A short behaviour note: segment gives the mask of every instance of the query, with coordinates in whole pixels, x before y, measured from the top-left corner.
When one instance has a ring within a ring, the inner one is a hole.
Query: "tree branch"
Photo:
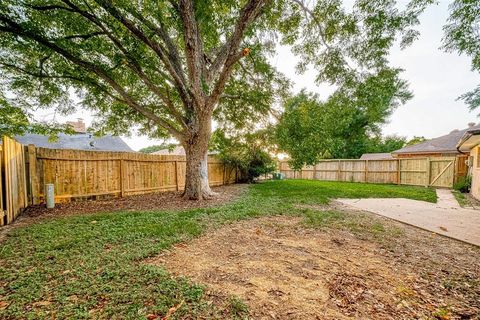
[[[138,39],[144,43],[154,51],[163,63],[171,75],[180,94],[180,96],[186,105],[190,105],[190,99],[188,93],[189,91],[185,84],[185,80],[182,71],[175,68],[167,57],[166,50],[158,43],[147,37],[145,33],[139,28],[129,19],[120,13],[109,0],[95,0],[98,4],[118,21],[134,35]],[[70,0],[61,0],[65,2]]]
[[[129,8],[125,10],[130,13],[134,17],[157,35],[165,44],[167,48],[169,58],[173,66],[174,66],[178,73],[182,73],[181,58],[177,46],[176,46],[168,33],[166,26],[160,21],[158,21],[158,26],[147,19],[141,14],[133,8]]]
[[[162,93],[162,90],[152,82],[144,72],[141,67],[137,60],[133,58],[126,48],[122,45],[121,41],[111,33],[95,15],[86,13],[84,12],[80,12],[83,16],[96,25],[103,31],[97,33],[101,34],[105,34],[122,53],[128,61],[127,66],[140,77],[140,79],[145,83],[150,90],[162,100],[165,105],[165,110],[177,120],[184,129],[186,127],[185,122],[183,117],[174,106],[172,101],[168,97],[165,93]]]
[[[323,29],[323,27],[321,23],[315,15],[313,11],[308,8],[303,2],[302,0],[292,0],[293,2],[298,4],[300,7],[305,13],[305,15],[308,15],[314,22],[318,30],[320,37],[319,37],[321,41],[327,49],[327,50],[331,51],[334,50],[328,43],[325,37],[325,33]],[[350,70],[354,71],[354,70],[348,63],[344,56],[340,53],[346,65]]]
[[[20,73],[22,73],[35,78],[42,79],[64,79],[74,81],[76,81],[81,84],[93,86],[101,91],[106,95],[115,100],[126,104],[126,101],[115,95],[110,92],[92,78],[82,78],[71,75],[52,75],[43,73],[41,69],[39,73],[32,72],[27,70],[26,69],[16,65],[5,63],[0,62],[0,66],[3,66],[7,68],[15,70]]]
[[[146,117],[156,122],[167,130],[173,135],[178,138],[182,136],[180,131],[163,119],[159,117],[143,106],[137,103],[117,82],[98,66],[77,57],[68,51],[49,41],[44,37],[27,30],[17,23],[2,15],[0,15],[0,21],[6,23],[8,26],[0,26],[0,31],[11,33],[34,41],[46,47],[59,54],[69,61],[96,75],[110,85],[125,101],[125,103]]]
[[[244,36],[246,30],[251,23],[257,19],[260,14],[262,9],[270,0],[249,0],[242,10],[234,31],[231,37],[227,43],[228,45],[227,50],[222,50],[215,60],[209,72],[213,73],[209,76],[214,79],[218,69],[222,66],[218,79],[208,99],[208,104],[213,108],[218,101],[220,96],[224,89],[228,78],[232,71],[234,64],[240,60],[240,58],[249,53],[244,51],[246,50],[239,51],[240,47],[240,43]]]
[[[191,89],[198,104],[203,106],[204,95],[201,84],[201,79],[205,69],[205,65],[203,47],[203,43],[198,29],[198,25],[195,17],[195,13],[192,0],[180,0],[178,8],[182,20],[184,32],[185,53]]]
[[[56,10],[60,10],[73,11],[67,7],[62,6],[58,5],[53,5],[37,6],[33,5],[25,4],[26,7],[39,11],[47,11]]]
[[[94,33],[85,34],[81,34],[66,36],[59,39],[63,39],[66,40],[75,39],[81,39],[86,40],[93,37],[100,35],[104,35],[106,33],[102,32],[92,32]]]

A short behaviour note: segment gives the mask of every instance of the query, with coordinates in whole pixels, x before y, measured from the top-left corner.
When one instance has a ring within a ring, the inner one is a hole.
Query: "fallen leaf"
[[[183,305],[184,301],[182,300],[179,304],[170,308],[167,313],[162,319],[163,320],[167,320],[172,316],[175,311]]]
[[[0,310],[3,310],[7,308],[10,304],[9,302],[5,301],[0,301]]]

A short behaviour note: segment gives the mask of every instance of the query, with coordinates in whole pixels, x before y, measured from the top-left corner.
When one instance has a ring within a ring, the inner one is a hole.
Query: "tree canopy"
[[[172,150],[176,147],[176,144],[170,143],[163,143],[159,145],[153,145],[143,148],[140,149],[139,152],[148,154],[165,149]]]
[[[414,136],[413,138],[408,141],[407,141],[405,145],[408,146],[417,144],[423,142],[427,140],[425,137],[421,136]]]
[[[301,59],[297,69],[304,72],[310,65],[318,70],[317,81],[345,85],[357,82],[388,67],[387,54],[396,37],[400,35],[403,46],[412,41],[418,34],[410,28],[415,25],[423,3],[414,0],[403,12],[397,8],[395,1],[356,1],[351,11],[344,8],[341,1],[318,1],[311,7],[301,0],[287,1],[146,1],[141,2],[98,0],[28,0],[24,1],[6,0],[0,4],[0,25],[1,39],[0,68],[4,76],[1,91],[17,93],[17,99],[29,100],[29,105],[54,106],[65,113],[76,107],[71,100],[70,88],[74,88],[83,106],[93,110],[97,118],[96,128],[117,133],[128,132],[133,124],[140,126],[142,132],[158,137],[177,134],[186,123],[190,113],[191,100],[197,99],[202,95],[211,96],[216,103],[215,116],[219,121],[227,121],[242,125],[261,115],[268,114],[277,90],[284,91],[289,82],[273,68],[267,57],[275,54],[275,43],[288,44]]]
[[[227,134],[223,129],[216,129],[213,134],[210,145],[211,150],[217,152],[217,157],[225,164],[228,169],[238,169],[240,174],[237,179],[244,182],[252,182],[261,175],[270,173],[274,171],[276,167],[275,162],[271,154],[267,151],[272,150],[271,139],[272,139],[271,132],[273,131],[263,129],[248,133],[242,132],[236,135]]]
[[[403,148],[407,143],[407,138],[402,136],[395,135],[391,135],[383,136],[378,135],[367,138],[367,145],[365,151],[362,153],[390,153],[393,151]]]
[[[12,137],[16,135],[22,135],[26,133],[34,133],[48,135],[53,140],[55,140],[59,132],[73,133],[72,128],[67,125],[63,125],[55,122],[41,122],[35,121],[30,113],[18,106],[12,105],[8,98],[2,98],[0,95],[0,137],[5,136]]]
[[[289,90],[289,80],[275,69],[271,62],[278,45],[289,46],[299,59],[297,70],[301,73],[311,68],[317,71],[316,82],[333,84],[339,89],[332,99],[349,99],[353,94],[364,93],[356,100],[373,99],[365,88],[379,84],[386,90],[382,82],[395,83],[400,71],[388,64],[389,50],[397,40],[404,48],[419,35],[413,28],[419,23],[418,17],[430,0],[412,0],[402,9],[392,0],[356,0],[352,6],[345,6],[341,0],[318,0],[311,3],[303,0],[207,0],[203,1],[181,0],[147,0],[143,1],[115,0],[2,0],[0,4],[0,70],[2,74],[0,93],[14,94],[17,107],[55,107],[58,111],[67,113],[77,107],[71,98],[73,91],[80,99],[82,107],[91,109],[97,118],[93,126],[100,132],[125,133],[136,127],[140,132],[156,138],[174,137],[185,147],[187,159],[185,195],[191,199],[210,194],[206,167],[207,151],[213,120],[235,127],[242,127],[268,117],[273,105]]]
[[[380,135],[380,127],[399,104],[403,103],[412,96],[405,81],[399,79],[399,70],[388,70],[368,78],[363,82],[359,83],[351,90],[339,90],[325,101],[321,101],[317,95],[303,91],[285,102],[285,111],[279,121],[276,133],[279,148],[290,155],[292,167],[299,168],[306,164],[311,165],[323,158],[357,158],[365,152],[384,152],[372,150],[372,136]]]
[[[471,66],[474,71],[480,72],[480,2],[473,0],[455,0],[450,6],[450,16],[446,25],[444,26],[445,36],[443,40],[444,49],[449,52],[456,51],[471,57],[472,61]],[[480,85],[471,91],[464,94],[460,97],[473,109],[480,107]]]

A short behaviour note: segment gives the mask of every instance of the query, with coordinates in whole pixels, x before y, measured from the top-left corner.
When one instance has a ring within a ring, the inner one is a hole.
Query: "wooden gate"
[[[26,172],[24,146],[17,142],[7,137],[3,137],[2,142],[1,171],[1,177],[0,181],[2,198],[3,198],[1,202],[2,208],[1,212],[0,225],[8,224],[12,222],[24,208],[26,208],[28,204],[27,195]]]
[[[446,187],[450,188],[453,186],[455,175],[456,157],[449,157],[447,158],[429,158],[428,165],[429,163],[428,170],[429,186],[438,187]]]

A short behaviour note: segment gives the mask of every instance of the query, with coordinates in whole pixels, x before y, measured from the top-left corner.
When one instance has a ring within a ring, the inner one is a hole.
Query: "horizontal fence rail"
[[[452,187],[455,181],[459,177],[457,161],[464,161],[464,157],[459,160],[455,157],[438,157],[434,158],[418,158],[378,160],[347,160],[343,159],[335,160],[323,160],[312,166],[306,166],[299,170],[295,170],[290,167],[286,161],[279,162],[278,167],[279,171],[284,174],[287,179],[292,178],[311,179],[329,181],[342,181],[376,183],[399,184],[424,186],[445,187]],[[459,174],[465,174],[463,171]]]

